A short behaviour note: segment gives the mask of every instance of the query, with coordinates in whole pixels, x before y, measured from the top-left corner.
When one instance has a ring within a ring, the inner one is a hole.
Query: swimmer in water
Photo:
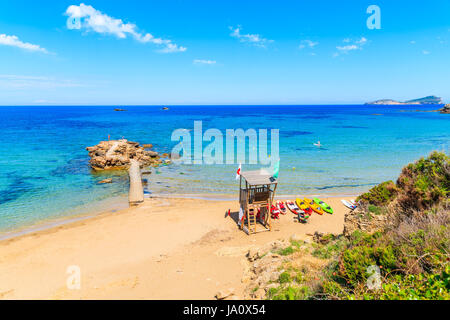
[[[316,144],[315,142],[314,145],[320,148],[322,146],[319,140]]]

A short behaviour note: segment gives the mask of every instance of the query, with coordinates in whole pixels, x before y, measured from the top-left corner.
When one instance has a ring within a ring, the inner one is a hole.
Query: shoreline
[[[110,215],[134,208],[120,203],[119,199],[123,199],[123,197],[114,197],[107,200],[116,200],[114,207],[106,210],[96,210],[93,212],[85,212],[67,216],[56,219],[44,220],[29,226],[21,227],[10,231],[0,232],[0,244],[4,241],[11,240],[32,234],[48,231],[62,227],[81,221],[89,220],[99,216]],[[238,201],[238,196],[223,194],[216,194],[208,194],[146,194],[143,199],[175,199],[198,200],[218,202],[229,201]],[[278,200],[289,199],[294,200],[298,197],[309,197],[332,198],[342,198],[357,197],[357,194],[321,194],[310,194],[306,195],[279,195],[275,196],[274,200]]]
[[[13,229],[1,231],[0,234],[0,242],[6,240],[36,232],[47,230],[68,224],[81,220],[89,219],[104,214],[114,213],[129,208],[128,201],[126,196],[115,196],[110,198],[98,201],[95,208],[66,215],[56,218],[47,218],[28,225],[19,226]]]
[[[194,199],[210,201],[238,201],[238,195],[226,194],[218,194],[211,193],[207,194],[151,194],[143,196],[147,199],[152,198],[163,198],[186,199]],[[315,193],[313,194],[292,195],[286,194],[277,195],[273,198],[276,200],[289,199],[294,199],[300,197],[317,197],[328,198],[351,197],[356,197],[360,194],[354,193],[345,194],[343,193],[332,194],[320,193]]]

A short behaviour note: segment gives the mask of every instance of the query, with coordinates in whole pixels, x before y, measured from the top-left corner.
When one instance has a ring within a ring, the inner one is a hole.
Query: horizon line
[[[221,103],[213,104],[18,104],[14,105],[0,104],[0,107],[117,107],[149,107],[156,106],[154,107],[187,106],[332,106],[358,106],[362,105],[385,106],[433,106],[444,105],[447,103],[435,104],[373,104],[365,102],[363,103],[331,103],[303,104],[299,103],[293,104],[280,104],[276,103],[274,104],[269,103],[253,104],[243,104],[239,103],[227,104],[219,104]]]

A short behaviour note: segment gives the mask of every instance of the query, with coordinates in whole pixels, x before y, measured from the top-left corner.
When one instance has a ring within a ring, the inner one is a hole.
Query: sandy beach
[[[316,231],[339,233],[343,231],[344,215],[349,210],[340,203],[340,198],[324,198],[334,209],[334,214],[312,215],[307,224],[298,223],[291,212],[280,216],[280,220],[273,220],[273,231],[260,233],[249,236],[239,229],[233,219],[226,216],[226,210],[237,211],[239,206],[237,201],[216,201],[192,199],[160,198],[149,198],[139,206],[90,218],[5,240],[0,241],[0,299],[212,299],[219,290],[233,288],[237,298],[242,298],[245,285],[241,280],[246,261],[245,255],[250,248],[260,246],[277,239],[288,239],[295,233],[300,239],[307,239]],[[66,283],[70,275],[67,271],[69,266],[79,266],[81,273],[81,289],[68,289]]]

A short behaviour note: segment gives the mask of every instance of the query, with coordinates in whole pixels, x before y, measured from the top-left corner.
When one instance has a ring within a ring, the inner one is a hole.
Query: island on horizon
[[[402,102],[391,99],[382,99],[371,102],[364,103],[367,105],[411,105],[436,104],[436,105],[440,104],[444,104],[444,103],[441,97],[433,96],[426,96],[426,97],[410,100]]]

